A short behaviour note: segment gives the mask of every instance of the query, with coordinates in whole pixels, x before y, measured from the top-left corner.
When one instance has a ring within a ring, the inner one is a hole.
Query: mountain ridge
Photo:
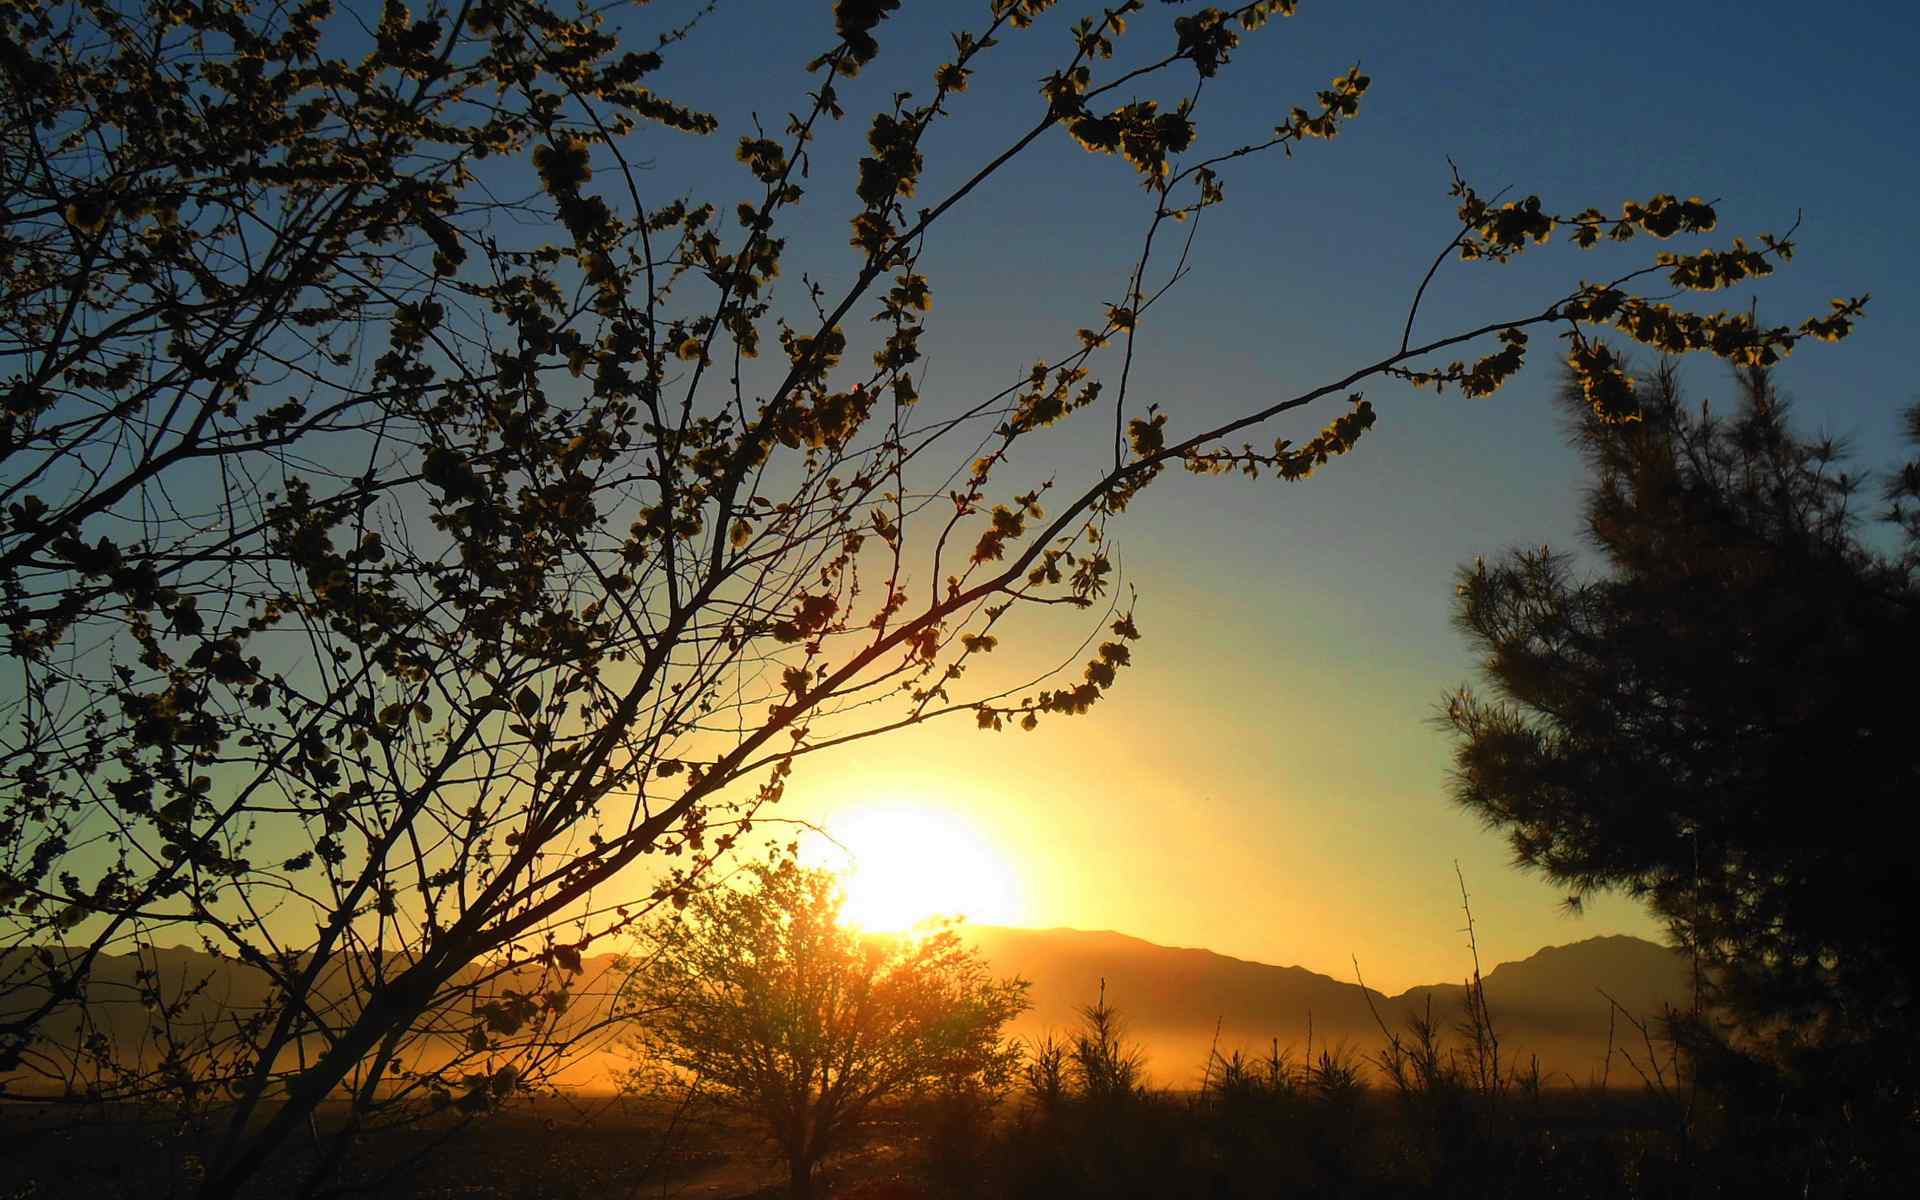
[[[1392,994],[1298,966],[1263,963],[1196,947],[1166,947],[1117,931],[1042,930],[962,925],[959,932],[980,951],[997,974],[1027,978],[1033,1007],[1015,1024],[1014,1033],[1028,1041],[1072,1031],[1081,1008],[1104,993],[1148,1053],[1154,1079],[1173,1086],[1201,1076],[1211,1053],[1292,1046],[1299,1055],[1345,1045],[1363,1057],[1383,1043],[1382,1022],[1398,1033],[1412,1018],[1429,1018],[1449,1033],[1464,1015],[1470,963],[1459,982],[1423,984]],[[1636,1018],[1657,1015],[1666,1004],[1683,1005],[1692,997],[1691,964],[1681,955],[1644,939],[1616,933],[1540,948],[1525,958],[1496,964],[1481,979],[1498,1035],[1523,1060],[1537,1054],[1543,1072],[1583,1082],[1606,1074],[1614,1013],[1602,987]]]
[[[1009,1030],[1023,1042],[1072,1033],[1082,1009],[1104,993],[1147,1054],[1149,1077],[1163,1086],[1187,1086],[1201,1078],[1212,1054],[1292,1046],[1302,1056],[1342,1047],[1363,1058],[1385,1041],[1379,1023],[1399,1031],[1411,1017],[1428,1017],[1449,1031],[1464,1013],[1468,968],[1461,983],[1422,984],[1393,995],[1295,965],[1263,963],[1199,947],[1170,947],[1115,930],[1040,929],[962,924],[959,934],[983,954],[994,975],[1029,979],[1031,1007]],[[1692,965],[1678,953],[1629,935],[1603,935],[1537,950],[1525,958],[1497,964],[1483,976],[1488,1006],[1512,1062],[1537,1053],[1543,1071],[1582,1082],[1605,1075],[1613,1013],[1601,986],[1635,1017],[1656,1016],[1663,1004],[1684,1005],[1692,996]],[[260,1005],[269,991],[258,968],[184,945],[147,950],[149,969],[159,967],[167,991],[194,989],[193,1019],[211,1020]],[[136,957],[130,953],[104,957],[96,976],[110,1024],[130,1023],[117,1040],[134,1045],[143,1008],[132,1000]],[[578,1008],[599,1010],[618,992],[621,954],[589,955],[572,986]],[[352,971],[337,971],[319,989],[333,1002],[353,1007]],[[31,988],[0,996],[0,1019],[34,999]],[[0,953],[0,978],[13,978],[24,949]],[[618,1070],[610,1061],[574,1077],[583,1083]]]

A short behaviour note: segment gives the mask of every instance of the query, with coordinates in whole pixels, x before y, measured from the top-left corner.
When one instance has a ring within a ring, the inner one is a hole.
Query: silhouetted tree
[[[1402,338],[1367,361],[1203,422],[1146,402],[1127,382],[1136,338],[1189,260],[1172,228],[1218,203],[1233,162],[1332,138],[1356,112],[1369,80],[1348,69],[1249,139],[1203,141],[1193,118],[1196,93],[1288,0],[1175,12],[1155,49],[1122,35],[1140,0],[1089,6],[1003,150],[924,178],[931,130],[963,112],[969,78],[1052,4],[992,0],[954,37],[952,57],[877,88],[854,178],[829,191],[812,156],[846,114],[846,79],[873,66],[893,0],[840,0],[799,96],[766,99],[788,121],[738,138],[742,191],[708,200],[646,163],[659,139],[712,132],[716,122],[649,87],[682,31],[644,28],[645,11],[504,0],[365,5],[26,0],[0,9],[0,613],[10,669],[0,708],[0,1081],[64,1104],[125,1099],[225,1108],[202,1156],[207,1196],[228,1196],[282,1153],[326,1097],[349,1100],[320,1175],[368,1124],[446,1105],[484,1111],[523,1091],[593,1007],[572,1003],[583,953],[690,884],[772,802],[805,754],[952,713],[996,729],[1084,713],[1116,682],[1139,631],[1115,602],[1114,518],[1166,467],[1300,479],[1351,448],[1375,418],[1356,386],[1386,378],[1486,394],[1519,368],[1532,330],[1564,333],[1593,404],[1617,414],[1627,400],[1616,360],[1588,335],[1606,325],[1662,347],[1757,362],[1847,331],[1858,301],[1794,328],[1761,328],[1743,313],[1690,313],[1632,289],[1703,291],[1768,271],[1791,247],[1774,239],[1678,254],[1475,327],[1414,336],[1420,288]],[[922,399],[915,368],[933,292],[920,255],[952,211],[1059,128],[1149,199],[1122,293],[994,394]],[[1460,231],[1442,254],[1499,263],[1560,233],[1576,244],[1709,232],[1712,206],[1670,196],[1557,215],[1532,198],[1493,204],[1456,179]],[[1072,679],[989,672],[987,656],[1047,605],[1083,606],[1110,629]],[[808,194],[848,208],[846,269],[779,285],[790,216]],[[1347,407],[1299,443],[1234,440],[1331,395]],[[1098,466],[1067,480],[1040,442],[1066,422],[1103,449]],[[163,962],[160,947],[186,943],[225,960],[226,997]]]
[[[1639,421],[1599,422],[1574,386],[1565,397],[1574,439],[1591,472],[1584,522],[1602,569],[1584,576],[1566,553],[1519,549],[1459,572],[1457,624],[1481,652],[1491,699],[1463,689],[1446,704],[1445,719],[1457,736],[1454,798],[1510,838],[1517,862],[1572,890],[1571,903],[1606,888],[1643,898],[1706,969],[1711,998],[1807,1081],[1864,1087],[1911,1122],[1920,1014],[1915,1008],[1915,938],[1920,935],[1920,877],[1901,822],[1920,790],[1920,747],[1910,695],[1920,664],[1920,592],[1913,569],[1914,528],[1900,508],[1917,479],[1911,466],[1888,484],[1890,539],[1862,529],[1852,506],[1861,480],[1844,472],[1835,442],[1797,434],[1766,370],[1737,371],[1738,403],[1725,415],[1684,407],[1672,368],[1660,368],[1639,386]]]
[[[647,954],[628,984],[638,1011],[635,1041],[652,1062],[667,1064],[703,1089],[764,1124],[787,1159],[793,1197],[812,1196],[815,1167],[826,1154],[844,1147],[878,1103],[920,1096],[934,1089],[1004,1090],[1020,1060],[1019,1047],[1001,1037],[1005,1025],[1027,1007],[1025,981],[993,981],[984,960],[947,927],[916,937],[864,936],[841,922],[842,895],[832,874],[781,861],[747,867],[747,887],[717,887],[694,895],[682,910],[649,925]]]
[[[1105,1112],[1133,1100],[1144,1090],[1145,1049],[1127,1038],[1125,1023],[1119,1011],[1107,1002],[1104,978],[1096,1002],[1080,1007],[1080,1026],[1072,1036],[1066,1059],[1067,1073],[1076,1097]]]

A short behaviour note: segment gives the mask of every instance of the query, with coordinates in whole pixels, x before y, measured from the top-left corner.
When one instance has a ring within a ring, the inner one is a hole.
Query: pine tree
[[[1900,817],[1920,794],[1920,741],[1915,741],[1910,688],[1920,668],[1920,593],[1914,569],[1920,530],[1905,509],[1920,472],[1910,465],[1885,487],[1890,507],[1868,526],[1855,509],[1862,481],[1843,470],[1844,447],[1795,432],[1770,374],[1757,368],[1735,373],[1740,402],[1730,417],[1684,406],[1673,371],[1663,368],[1636,387],[1640,420],[1605,423],[1569,384],[1570,432],[1592,475],[1585,502],[1585,531],[1605,570],[1586,578],[1572,556],[1542,546],[1460,570],[1455,623],[1482,654],[1488,695],[1463,688],[1447,700],[1442,722],[1456,734],[1454,799],[1509,837],[1518,864],[1570,889],[1570,906],[1599,890],[1641,897],[1703,966],[1707,997],[1747,1044],[1807,1084],[1820,1080],[1912,1108],[1907,1084],[1920,1038],[1911,950],[1920,926],[1915,860]]]

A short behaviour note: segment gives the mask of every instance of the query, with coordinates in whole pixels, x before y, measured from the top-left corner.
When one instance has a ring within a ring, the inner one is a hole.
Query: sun
[[[959,917],[980,924],[1012,924],[1021,920],[1021,898],[1017,882],[1002,858],[971,828],[955,815],[924,808],[901,807],[850,811],[830,822],[826,837],[810,839],[802,852],[809,865],[825,867],[840,874],[846,898],[844,918],[859,928],[877,932],[904,931],[930,918]]]

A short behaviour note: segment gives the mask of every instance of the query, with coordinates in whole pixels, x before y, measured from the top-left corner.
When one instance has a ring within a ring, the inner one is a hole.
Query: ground
[[[465,1128],[446,1116],[415,1129],[371,1134],[342,1182],[358,1196],[459,1200],[603,1200],[680,1197],[718,1200],[783,1196],[787,1170],[750,1126],[713,1115],[690,1121],[660,1105],[611,1096],[537,1099]],[[0,1200],[136,1200],[189,1194],[199,1172],[191,1134],[181,1135],[175,1120],[129,1110],[85,1115],[41,1104],[0,1104]],[[898,1120],[881,1123],[862,1147],[830,1162],[822,1172],[827,1195],[865,1200],[906,1200],[926,1194],[911,1179],[917,1134]],[[302,1141],[248,1193],[262,1197],[288,1195],[314,1152],[310,1138]],[[319,1123],[323,1135],[339,1114],[326,1114]]]

